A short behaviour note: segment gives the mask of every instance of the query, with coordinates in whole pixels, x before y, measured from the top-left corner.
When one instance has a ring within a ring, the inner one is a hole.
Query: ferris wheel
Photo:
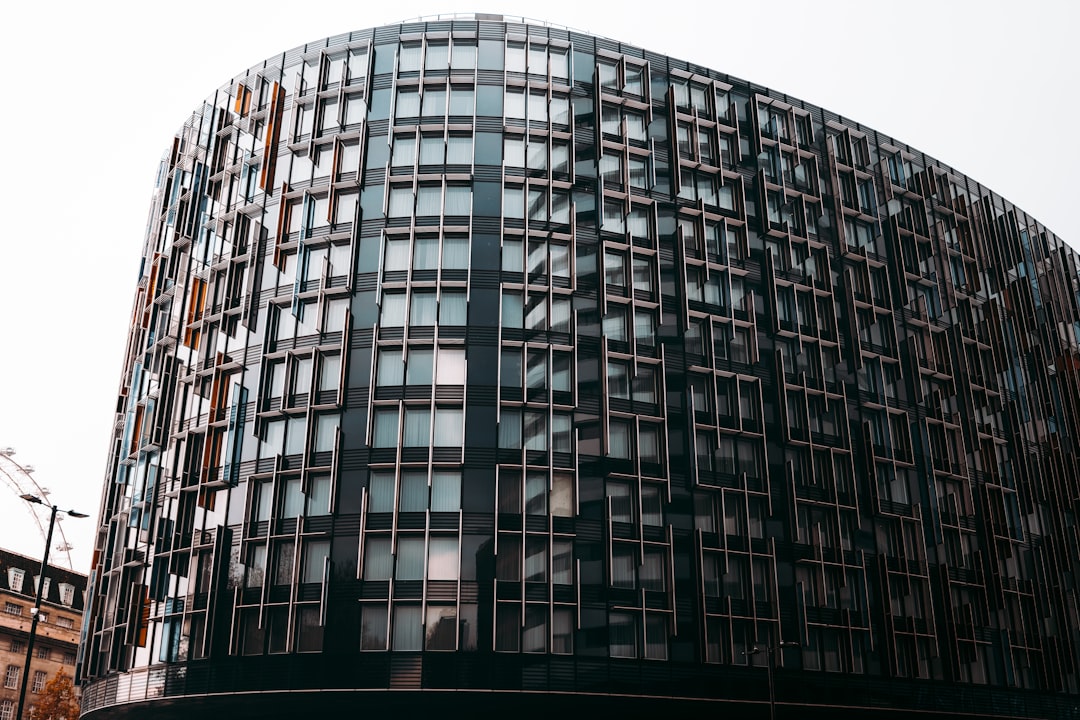
[[[42,513],[47,514],[51,505],[48,500],[49,490],[39,485],[32,477],[33,467],[29,465],[22,465],[11,458],[16,453],[12,447],[0,448],[0,479],[16,496],[33,495],[41,499],[43,504],[27,502],[21,503],[32,518],[44,542],[48,537],[48,517],[43,517]],[[67,540],[61,522],[62,516],[58,514],[53,538],[59,540],[51,549],[59,555],[69,569],[73,569],[71,554],[73,547]]]

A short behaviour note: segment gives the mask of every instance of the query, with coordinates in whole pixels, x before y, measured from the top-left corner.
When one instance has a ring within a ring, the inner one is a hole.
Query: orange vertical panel
[[[263,160],[260,176],[260,188],[264,190],[273,187],[277,156],[277,147],[279,142],[281,122],[283,112],[285,93],[276,81],[272,86],[271,105],[268,115],[268,123],[266,131]]]
[[[150,616],[150,604],[148,588],[144,585],[141,604],[141,608],[139,622],[139,627],[137,635],[137,645],[140,647],[146,647],[149,620]]]
[[[250,110],[250,105],[252,94],[251,89],[245,85],[241,83],[237,87],[234,105],[234,111],[242,117],[246,117]]]
[[[228,376],[215,369],[211,391],[209,412],[208,416],[210,424],[217,421],[219,410],[226,405],[224,397],[229,387]],[[222,432],[218,430],[204,446],[203,469],[203,477],[206,477],[208,470],[215,467],[220,463],[221,443]],[[217,360],[220,364],[225,359],[219,352]]]
[[[135,417],[132,429],[132,445],[133,449],[137,448],[139,443],[139,439],[141,435],[142,426],[144,414],[144,407],[140,405],[136,409]]]
[[[188,327],[185,331],[184,344],[193,349],[198,349],[200,331],[189,327],[200,319],[203,311],[206,291],[206,282],[198,278],[194,278],[189,295],[187,322]]]

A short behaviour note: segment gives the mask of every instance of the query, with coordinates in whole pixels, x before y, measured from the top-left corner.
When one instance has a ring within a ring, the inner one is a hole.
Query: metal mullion
[[[399,508],[401,460],[404,412],[404,400],[397,401],[398,418],[398,440],[395,457],[394,472],[394,492],[393,503],[391,553],[396,560],[399,517]],[[395,574],[392,570],[391,574],[392,578]]]
[[[329,74],[329,67],[331,62],[329,48],[323,48],[319,53],[319,71],[316,80],[316,98],[324,89],[324,87],[327,83],[327,78]]]
[[[367,523],[368,500],[369,491],[367,487],[362,487],[361,492],[360,528],[357,552],[357,563],[356,580],[363,580],[363,564],[366,535],[367,535]]]
[[[524,520],[525,516],[524,499],[524,486],[527,463],[527,443],[524,432],[525,424],[525,417],[528,410],[527,397],[526,378],[523,378],[523,398],[521,403],[518,407],[519,411],[519,427],[520,447],[518,450],[518,463],[522,466],[521,474],[522,520],[522,532],[524,532]],[[527,374],[528,349],[526,342],[522,347],[523,353],[523,368]]]
[[[521,595],[520,610],[520,616],[521,628],[523,628],[525,623],[526,605],[527,607],[525,588],[525,572],[527,552],[527,541],[528,535],[525,531],[525,509],[523,506],[522,519],[521,546],[519,559],[521,570],[519,582]],[[523,466],[522,475],[522,498],[524,503],[524,485],[526,472]]]
[[[373,59],[373,44],[371,39],[367,39],[360,41],[347,44],[346,62],[343,76],[348,86],[353,84],[347,81],[353,80],[353,76],[349,73],[349,59],[356,50],[363,48],[365,57],[365,64],[366,74],[360,77],[363,81],[364,95],[365,103],[367,99],[367,92],[371,84],[370,77],[373,66],[372,57]]]
[[[435,429],[436,407],[436,383],[440,356],[438,315],[440,310],[441,282],[436,286],[436,323],[432,341],[432,376],[428,403],[429,425],[429,441],[427,449],[427,474],[428,496],[427,504],[430,511],[430,496]],[[430,516],[428,516],[428,525],[430,525]],[[463,410],[463,426],[464,424],[464,408]]]
[[[301,541],[301,528],[304,517],[302,513],[298,516],[294,536],[294,542],[292,575],[294,582],[290,583],[290,594],[288,606],[289,607],[287,624],[286,647],[292,649],[295,638],[295,632],[292,609],[296,607],[299,583],[300,563],[296,560],[303,552]],[[269,565],[270,557],[268,546],[268,553],[267,564]]]
[[[547,421],[546,434],[548,462],[547,472],[548,478],[547,486],[548,494],[546,505],[548,509],[548,530],[550,535],[553,529],[551,518],[550,500],[553,478],[553,429],[554,407],[554,391],[552,387],[552,375],[554,355],[553,347],[549,343],[546,347],[545,390],[547,409]],[[547,297],[548,308],[549,328],[552,296],[550,290]]]
[[[234,593],[232,606],[233,610],[230,614],[230,648],[233,653],[238,654],[237,651],[239,648],[239,632],[237,618],[239,614],[236,610],[239,606],[239,600],[241,588],[237,585],[234,589]],[[260,614],[259,626],[261,627],[261,616]]]
[[[552,114],[551,109],[553,94],[553,86],[550,65],[550,55],[549,48],[545,38],[544,46],[546,73],[546,121],[548,141],[548,147],[550,152],[551,134],[553,127]],[[549,151],[548,177],[550,178],[552,172]],[[528,71],[528,55],[529,49],[527,43],[526,50],[526,68]],[[568,95],[567,100],[568,111],[572,112]]]
[[[723,434],[719,416],[718,408],[711,419],[716,439],[718,450],[723,439]],[[715,401],[716,396],[715,387],[716,374],[714,372],[709,375],[713,379],[714,391],[713,396]],[[738,407],[738,381],[736,375],[735,378],[736,394],[735,403]],[[695,420],[695,433],[696,431],[696,418]],[[695,418],[696,416],[696,407],[695,409]]]
[[[673,637],[678,637],[676,617],[677,600],[675,591],[674,558],[673,533],[671,524],[669,522],[665,527],[667,539],[667,552],[666,559],[670,558],[670,562],[666,562],[669,587],[670,612],[672,620],[672,624],[671,633]]]
[[[664,477],[667,493],[667,500],[670,505],[671,497],[670,458],[667,425],[667,402],[661,404],[663,436],[663,455]],[[665,344],[660,344],[660,380],[659,397],[666,398],[666,357]]]
[[[389,122],[389,128],[386,138],[388,149],[388,159],[384,168],[384,182],[385,192],[382,207],[383,216],[388,217],[389,198],[391,189],[390,179],[393,160],[392,155],[394,134],[397,118],[398,78],[397,66],[399,50],[395,49],[395,71],[393,75],[390,91],[391,99],[391,113],[394,120]],[[358,177],[361,181],[366,168],[366,154],[362,149],[358,173]],[[364,134],[370,140],[368,124],[365,120],[364,127]],[[380,264],[380,278],[382,268]]]
[[[546,197],[546,211],[547,221],[549,225],[553,222],[552,217],[554,189],[552,173],[553,173],[552,162],[552,146],[553,140],[551,131],[549,129],[544,136],[544,140],[546,155],[546,175],[543,179],[545,186],[544,190]],[[545,234],[545,241],[548,245],[547,260],[547,274],[549,288],[551,284],[550,240],[552,239],[553,231],[549,229]]]
[[[634,459],[637,490],[637,528],[639,537],[638,546],[640,564],[643,564],[644,558],[644,530],[642,506],[643,483],[642,479],[640,453],[640,415],[635,415],[633,424],[634,434],[632,451],[636,457]],[[633,397],[633,391],[631,391],[631,397]]]
[[[352,311],[346,311],[344,319],[341,340],[338,348],[339,366],[338,372],[337,395],[335,402],[339,409],[344,405],[345,397],[347,358],[347,350],[349,349],[352,326]],[[369,388],[374,387],[375,362],[373,362],[369,375]],[[373,342],[373,352],[377,346],[377,342]]]
[[[595,79],[592,98],[595,110],[594,116],[597,120],[594,123],[594,142],[596,149],[596,157],[598,161],[603,156],[602,127],[600,120],[602,118],[603,108],[602,91],[600,77],[600,63],[595,61],[593,71],[593,78]]]
[[[460,614],[460,609],[462,601],[461,592],[462,582],[460,568],[460,563],[462,551],[463,525],[463,512],[459,503],[457,532],[458,544],[458,568],[455,592],[455,612]],[[456,631],[456,640],[455,645],[456,649],[460,645],[461,641],[460,623],[457,624]]]
[[[677,284],[682,288],[680,328],[685,331],[690,327],[690,315],[687,272],[688,267],[687,262],[685,242],[681,226],[676,226],[676,254],[675,263],[678,273]],[[663,305],[662,297],[658,292],[658,304],[661,309]],[[660,270],[659,250],[657,250],[657,269]],[[656,280],[660,282],[660,275]]]
[[[730,318],[734,325],[735,314],[734,304],[732,300],[732,276],[730,266],[726,266],[724,270],[719,271],[725,279],[725,297],[727,301],[727,308],[726,317]],[[709,263],[707,259],[708,252],[706,243],[706,268],[708,268]],[[775,292],[775,284],[773,284],[773,292]],[[744,287],[744,297],[746,295]]]
[[[597,266],[599,281],[598,293],[600,301],[601,325],[603,316],[607,314],[608,309],[607,294],[607,286],[605,262],[606,262],[606,243],[601,239],[597,246],[598,247],[597,260]],[[601,194],[598,210],[601,226],[603,223],[603,197]],[[602,179],[598,179],[598,186],[602,186]],[[602,337],[607,337],[602,332]]]
[[[330,176],[329,181],[329,189],[327,215],[327,221],[332,223],[335,201],[337,193],[339,170],[343,144],[338,134],[334,139],[332,145],[332,159]],[[343,91],[339,97],[339,109],[344,109],[345,101]],[[341,86],[344,87],[344,81]],[[358,175],[360,171],[358,166]]]
[[[576,629],[581,630],[581,588],[580,559],[575,558],[574,562],[575,578],[574,576],[576,594],[576,605],[575,609],[576,613]]]
[[[461,405],[462,412],[461,445],[461,452],[458,456],[458,462],[463,463],[464,448],[465,422],[466,409],[468,404],[468,389],[469,385],[467,381],[467,375],[468,369],[466,360],[465,375],[465,382],[463,386]],[[500,366],[501,364],[501,346],[499,347],[500,353]],[[464,351],[465,347],[463,344],[462,348]],[[497,433],[496,440],[497,442]]]
[[[753,599],[749,604],[750,608],[750,618],[752,621],[756,632],[758,623],[757,600],[757,595],[754,588],[754,554],[752,548],[752,543],[748,543],[746,556],[748,564],[749,578],[750,582],[749,593]],[[745,492],[744,494],[744,502],[745,500]]]
[[[609,585],[613,584],[614,579],[613,552],[614,538],[613,540],[612,497],[605,492],[605,501],[607,513],[607,548],[608,570],[608,577]]]
[[[701,156],[699,138],[700,127],[699,118],[695,109],[694,115],[689,124],[690,138],[690,147],[692,155],[692,159],[696,165],[696,169],[700,169],[701,164]]]
[[[313,392],[309,386],[308,397],[308,402],[307,406],[304,410],[305,430],[304,435],[304,445],[301,455],[301,466],[299,470],[301,477],[301,484],[302,488],[306,487],[305,481],[308,467],[309,455],[311,452],[314,421],[318,416],[313,413],[311,400]],[[311,382],[315,382],[314,354],[312,357],[312,372]]]
[[[378,263],[376,269],[376,304],[381,312],[383,303],[382,299],[383,279],[385,271],[386,258],[385,258],[388,239],[388,233],[384,227],[380,235],[380,246],[378,256]],[[376,324],[381,328],[381,316]],[[389,194],[389,184],[387,184],[387,197]],[[355,264],[355,256],[353,261]]]
[[[753,598],[751,605],[751,615],[754,621],[756,627],[758,617],[757,612],[757,596],[754,579],[754,561],[756,554],[753,547],[752,539],[749,530],[749,494],[744,485],[743,489],[740,491],[742,503],[742,512],[746,530],[746,558],[747,556],[750,584],[750,594]]]
[[[640,639],[640,647],[638,650],[637,657],[642,657],[645,653],[648,640],[646,631],[648,614],[646,610],[646,604],[644,601],[644,588],[638,590],[641,603],[639,608],[634,608],[635,612],[639,613],[640,619],[639,632],[636,633],[635,643]]]
[[[572,448],[574,473],[573,471],[574,485],[574,505],[573,509],[575,519],[579,512],[579,498],[580,494],[579,483],[578,448],[580,447],[579,428],[575,427],[572,430],[574,444]]]
[[[502,481],[503,467],[496,465],[496,510],[494,539],[494,552],[496,556],[498,555],[499,545],[499,537],[498,518],[499,510],[498,506],[499,490]],[[499,582],[496,577],[495,583]]]
[[[668,143],[672,151],[669,160],[669,165],[671,169],[672,195],[677,198],[682,188],[681,175],[681,155],[678,148],[677,131],[678,122],[677,117],[678,112],[675,100],[674,86],[669,83],[666,95],[668,130],[668,137],[674,139],[674,143]]]
[[[705,551],[702,530],[695,526],[693,535],[695,553],[693,557],[695,568],[698,572],[697,595],[698,605],[701,609],[702,624],[701,628],[707,639],[708,633],[708,620],[709,614],[707,606],[707,595],[705,589],[705,577],[704,573],[705,559]]]
[[[429,493],[428,508],[425,512],[424,547],[421,595],[421,626],[426,629],[426,617],[427,599],[429,579],[428,580],[429,566],[431,530],[430,505],[430,486]]]
[[[331,562],[329,552],[323,561],[323,569],[321,585],[319,612],[319,622],[320,626],[325,626],[326,622],[327,606],[327,599],[329,582],[329,570]]]
[[[271,515],[267,524],[266,532],[263,538],[263,543],[266,549],[266,556],[264,564],[264,575],[262,585],[260,589],[258,619],[258,627],[262,629],[264,620],[265,608],[268,600],[269,588],[268,577],[271,558],[271,538],[276,518],[276,502],[272,502]],[[282,455],[276,455],[273,476],[271,497],[276,499],[279,487],[282,459]]]
[[[335,498],[338,484],[337,480],[340,466],[340,451],[342,434],[340,420],[338,425],[335,429],[335,433],[334,448],[332,454],[330,480],[331,484],[329,502],[329,510],[331,514],[335,514],[336,508]]]
[[[689,457],[691,464],[692,485],[696,486],[700,486],[700,468],[697,459],[697,442],[696,423],[693,417],[693,403],[691,398],[691,409],[692,411],[689,424],[689,436],[690,448]],[[665,432],[665,446],[668,443],[667,436],[669,434]],[[719,436],[719,425],[716,432]]]
[[[771,575],[773,580],[772,593],[773,597],[770,600],[770,607],[775,608],[776,612],[777,637],[782,629],[781,623],[780,590],[778,571],[778,564],[776,548],[776,540],[774,536],[767,539],[769,545],[770,553],[768,557],[772,558],[772,566]],[[754,571],[751,566],[751,573]]]
[[[333,242],[327,242],[327,253],[323,256],[321,269],[319,278],[320,304],[325,300],[325,293],[330,289],[329,284],[330,276],[330,250],[333,246]],[[331,208],[330,214],[332,215],[332,209],[334,205],[334,193],[331,188],[328,198],[329,207]],[[332,222],[332,217],[328,217],[328,223]],[[322,316],[320,313],[320,321]]]
[[[440,192],[440,209],[439,213],[440,223],[440,239],[441,241],[442,229],[445,226],[447,185],[445,173],[443,174],[439,182]],[[413,231],[415,238],[416,226],[416,209],[414,204],[414,210],[412,220]],[[445,165],[446,141],[446,132],[444,129],[443,148],[444,167]],[[414,191],[414,196],[417,196],[419,182],[417,182],[417,191]],[[417,161],[419,164],[419,155],[417,155]],[[411,270],[410,272],[410,282],[411,280]]]
[[[601,425],[602,439],[601,446],[606,456],[610,451],[610,442],[609,433],[610,421],[608,364],[609,360],[608,340],[606,335],[602,334],[600,351],[602,391],[601,398]]]
[[[554,556],[554,536],[553,517],[551,513],[550,502],[550,488],[552,471],[549,464],[549,482],[547,524],[547,548],[548,552],[547,565],[547,597],[546,601],[548,609],[548,646],[550,649],[553,638],[554,596],[553,586]]]

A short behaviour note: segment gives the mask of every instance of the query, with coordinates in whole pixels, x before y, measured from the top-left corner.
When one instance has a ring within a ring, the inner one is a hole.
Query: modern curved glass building
[[[777,717],[1077,717],[1080,700],[1077,503],[1080,492],[1080,258],[1033,218],[973,180],[895,139],[797,99],[699,66],[566,29],[473,16],[402,24],[329,37],[271,58],[236,77],[192,113],[163,158],[151,209],[117,412],[81,662],[85,717],[316,716],[332,712],[422,712],[448,716],[621,714],[768,717],[771,697]]]

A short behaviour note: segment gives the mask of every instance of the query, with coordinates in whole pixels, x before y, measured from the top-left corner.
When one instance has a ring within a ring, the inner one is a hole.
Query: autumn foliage
[[[72,678],[61,668],[47,683],[37,699],[29,720],[78,720],[80,708]]]

